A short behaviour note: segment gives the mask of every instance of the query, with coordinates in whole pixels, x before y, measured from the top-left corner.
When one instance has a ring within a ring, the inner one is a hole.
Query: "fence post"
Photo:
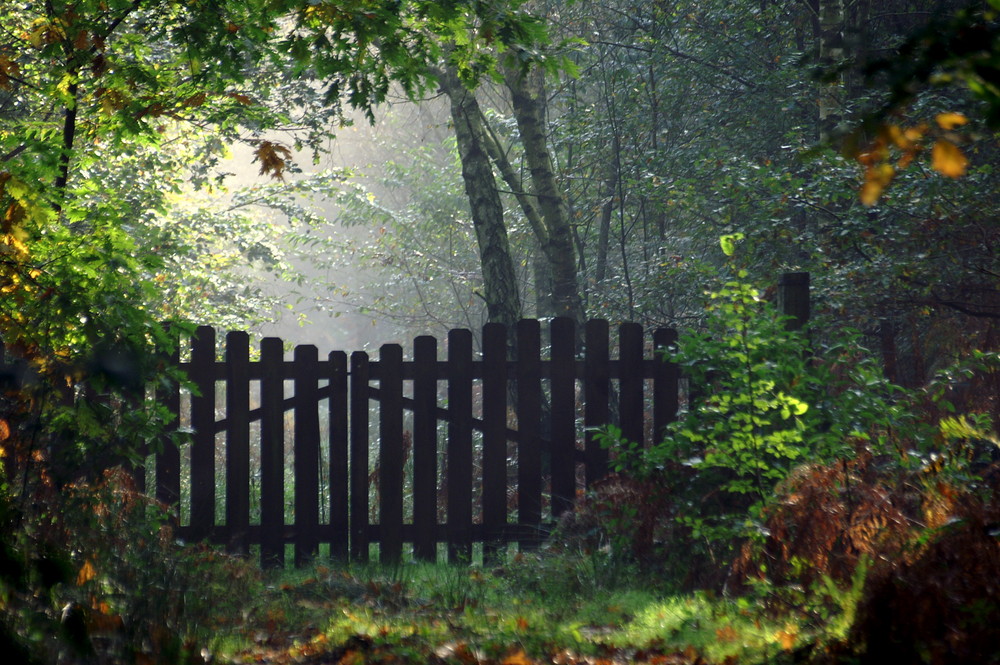
[[[162,437],[162,448],[156,458],[156,499],[169,506],[175,517],[179,517],[180,483],[180,451],[178,443],[174,437],[179,425],[180,411],[180,385],[172,380],[164,389],[163,383],[157,384],[156,391],[157,400],[162,403],[172,416]],[[179,340],[175,330],[168,326],[167,331],[175,345],[167,360],[168,365],[175,368],[179,366]]]
[[[810,318],[810,274],[806,272],[788,272],[782,274],[779,279],[778,292],[778,307],[782,315],[794,317],[787,322],[788,330],[798,330],[807,324]]]
[[[350,556],[353,561],[364,562],[369,561],[369,488],[368,484],[369,470],[369,358],[366,352],[355,352],[351,354],[350,397]]]
[[[471,415],[472,407],[472,335],[470,330],[450,330],[448,336],[448,406],[447,509],[448,556],[451,563],[470,563],[472,553],[471,532],[472,439]]]
[[[413,418],[413,495],[414,555],[419,560],[436,562],[437,556],[436,528],[437,524],[437,340],[431,336],[420,336],[414,341]]]
[[[189,378],[196,386],[201,395],[191,395],[191,423],[193,431],[193,439],[191,453],[191,510],[190,523],[192,540],[198,541],[210,537],[215,521],[215,409],[216,391],[214,371],[215,367],[215,332],[213,328],[199,325],[192,340],[191,362],[189,369]]]
[[[348,383],[347,354],[342,351],[335,351],[328,354],[330,370],[328,375],[330,390],[328,406],[329,424],[329,483],[330,505],[330,550],[331,558],[345,562],[348,558],[349,526],[349,459],[348,434],[349,430],[348,411]]]
[[[518,522],[522,530],[520,539],[521,547],[535,547],[539,541],[539,532],[541,512],[541,423],[542,405],[540,347],[540,326],[538,320],[520,320],[517,325],[518,352],[517,375],[518,474]]]
[[[608,322],[604,320],[591,320],[586,323],[585,334],[585,374],[584,383],[585,405],[584,423],[586,430],[585,437],[586,482],[588,489],[596,481],[606,476],[608,468],[608,453],[599,445],[594,436],[593,428],[607,425],[609,420],[609,398],[610,386],[609,363],[609,329]]]
[[[283,567],[285,558],[284,535],[284,409],[283,343],[279,338],[266,338],[261,341],[261,472],[261,564],[265,567]]]
[[[228,533],[228,548],[231,553],[244,555],[248,553],[247,531],[249,524],[249,448],[250,444],[249,419],[249,335],[245,332],[231,331],[226,336],[226,388],[226,525]]]
[[[619,414],[622,432],[625,439],[634,442],[642,448],[644,440],[644,414],[645,408],[643,396],[643,329],[639,323],[627,322],[619,325]]]
[[[551,396],[551,510],[554,519],[573,507],[576,491],[576,334],[575,321],[567,317],[559,317],[552,320],[550,327],[551,349],[551,372],[550,376]]]
[[[653,404],[653,443],[656,444],[662,441],[668,424],[674,422],[677,418],[679,406],[678,394],[680,373],[678,365],[670,360],[666,354],[673,351],[678,339],[676,329],[656,329],[653,336],[653,345],[654,349],[653,368],[654,379],[653,386],[654,395]]]
[[[404,449],[403,443],[402,348],[399,344],[385,344],[379,350],[380,429],[379,502],[380,562],[384,564],[395,564],[400,561],[402,552]]]
[[[493,322],[483,326],[482,374],[483,427],[482,518],[484,533],[484,563],[497,563],[503,542],[507,513],[507,390],[508,382],[506,325]]]
[[[318,383],[318,351],[314,345],[300,345],[294,351],[294,503],[295,546],[294,559],[296,567],[304,565],[316,557],[318,553],[318,501],[320,448],[319,444]]]

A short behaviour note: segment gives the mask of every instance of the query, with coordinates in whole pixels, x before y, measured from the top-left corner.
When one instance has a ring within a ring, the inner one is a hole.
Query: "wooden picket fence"
[[[485,559],[493,559],[514,541],[524,548],[535,547],[583,488],[608,473],[608,455],[597,443],[593,432],[616,416],[626,437],[636,441],[649,440],[677,415],[679,370],[660,353],[677,339],[674,330],[658,329],[647,340],[641,325],[626,322],[618,328],[617,358],[613,358],[609,323],[592,320],[583,329],[584,351],[579,355],[574,321],[560,317],[548,326],[548,358],[542,358],[542,327],[537,320],[521,320],[516,329],[518,359],[508,360],[507,329],[490,323],[482,329],[481,354],[473,354],[473,336],[470,330],[451,330],[446,339],[445,359],[439,359],[437,338],[417,337],[408,360],[399,344],[383,344],[374,360],[366,352],[333,352],[321,360],[314,345],[297,346],[286,360],[281,339],[267,338],[261,341],[259,359],[251,360],[248,334],[236,331],[226,334],[223,359],[216,358],[216,332],[201,326],[190,340],[189,359],[174,359],[196,387],[183,410],[179,389],[161,397],[175,413],[190,412],[173,424],[191,429],[189,481],[181,482],[181,450],[170,445],[155,457],[155,496],[176,505],[185,486],[187,510],[178,533],[187,540],[209,539],[242,554],[258,544],[263,565],[282,565],[287,542],[293,545],[296,566],[312,559],[326,542],[332,557],[365,561],[374,542],[381,562],[399,562],[408,543],[415,559],[436,560],[442,555],[453,561],[470,561],[474,543],[482,543]],[[251,485],[259,486],[259,523],[251,523]],[[259,445],[259,478],[251,475],[251,438]],[[286,435],[291,434],[292,476],[285,475]],[[294,504],[292,523],[285,523],[286,483]],[[216,497],[220,474],[224,474],[225,497]],[[217,438],[225,440],[220,470]],[[258,423],[256,437],[251,437],[251,423]],[[224,520],[215,519],[224,503]]]
[[[608,453],[595,440],[596,429],[616,421],[627,439],[644,444],[657,439],[683,403],[680,370],[661,353],[678,339],[673,329],[646,331],[635,322],[618,325],[615,345],[608,321],[590,320],[579,335],[572,319],[552,319],[544,345],[541,323],[521,320],[515,330],[517,359],[508,359],[508,334],[501,324],[484,325],[478,355],[470,330],[450,330],[439,355],[439,340],[428,335],[415,338],[409,359],[400,344],[383,344],[374,360],[365,352],[335,351],[320,359],[316,346],[297,346],[288,360],[281,339],[265,338],[253,358],[246,332],[228,332],[219,359],[215,329],[200,326],[170,360],[186,373],[194,389],[158,389],[156,398],[177,416],[170,427],[190,432],[187,444],[166,446],[134,472],[141,486],[177,512],[179,536],[190,541],[209,540],[240,554],[258,553],[263,566],[284,566],[287,545],[297,566],[310,561],[322,551],[334,559],[366,561],[377,544],[378,558],[390,564],[408,556],[421,560],[471,561],[477,543],[486,562],[501,557],[515,542],[519,548],[535,548],[581,492],[608,473]],[[779,284],[778,305],[798,326],[809,319],[808,273],[786,273]]]

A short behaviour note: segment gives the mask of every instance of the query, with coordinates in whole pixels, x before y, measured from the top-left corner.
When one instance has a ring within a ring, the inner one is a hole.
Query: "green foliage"
[[[754,287],[742,281],[748,275],[741,270],[737,280],[727,282],[721,290],[711,293],[707,330],[682,335],[673,359],[680,364],[692,388],[688,411],[672,426],[665,440],[645,451],[632,446],[618,452],[616,464],[620,470],[634,469],[640,473],[663,469],[669,461],[678,460],[702,473],[719,478],[721,487],[729,493],[751,495],[756,503],[766,499],[771,489],[808,450],[804,417],[810,407],[800,387],[802,377],[809,373],[808,347],[804,333],[788,330],[785,319],[779,316]]]

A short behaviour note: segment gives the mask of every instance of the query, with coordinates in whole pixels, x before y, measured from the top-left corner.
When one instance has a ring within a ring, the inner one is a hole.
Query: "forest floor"
[[[540,559],[497,569],[417,564],[344,570],[324,566],[272,576],[258,605],[238,623],[221,629],[208,652],[216,653],[216,662],[280,664],[357,665],[364,663],[428,663],[442,665],[613,665],[631,663],[665,664],[776,662],[816,636],[801,618],[769,618],[747,601],[720,599],[709,594],[667,595],[625,569],[613,569],[603,561],[544,562]]]

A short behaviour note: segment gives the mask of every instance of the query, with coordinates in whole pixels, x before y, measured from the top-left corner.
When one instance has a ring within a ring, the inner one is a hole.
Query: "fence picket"
[[[592,320],[587,322],[585,329],[584,396],[585,402],[584,420],[585,428],[585,478],[588,489],[595,482],[607,474],[608,455],[606,450],[601,448],[594,435],[594,429],[609,423],[609,402],[610,384],[609,361],[609,327],[607,322],[602,320]]]
[[[489,562],[497,562],[502,545],[507,516],[507,396],[508,383],[506,326],[498,323],[487,323],[483,329],[482,355],[483,377],[482,389],[483,413],[482,518],[484,533],[484,558]]]
[[[619,328],[619,412],[621,429],[625,438],[642,446],[644,438],[643,416],[645,409],[643,394],[643,331],[641,325],[634,323],[622,323]]]
[[[437,556],[436,524],[437,520],[437,340],[429,335],[416,338],[414,345],[413,414],[413,521],[414,527],[413,544],[415,557],[420,560],[435,561]]]
[[[156,398],[173,416],[167,425],[161,440],[161,449],[156,456],[155,466],[156,499],[166,505],[173,507],[175,516],[180,503],[180,450],[174,439],[179,426],[180,412],[180,385],[172,381],[165,385],[161,382],[156,388]],[[166,361],[171,366],[179,365],[179,349],[175,346]],[[176,331],[168,328],[168,332],[177,341]]]
[[[451,330],[448,335],[448,408],[449,416],[447,458],[447,508],[448,558],[450,562],[472,562],[472,429],[470,420],[458,414],[472,414],[472,333],[467,330]]]
[[[518,521],[523,529],[519,541],[524,548],[532,548],[539,543],[541,515],[542,434],[541,429],[542,401],[540,351],[540,328],[538,320],[520,320],[517,330],[519,356],[516,375],[517,386],[518,466]]]
[[[316,347],[311,345],[300,345],[294,349],[294,484],[295,566],[301,566],[314,559],[318,551],[318,530],[320,438],[318,403],[318,352]]]
[[[576,337],[575,322],[569,318],[561,317],[553,320],[551,326],[551,456],[551,508],[553,517],[557,518],[572,507],[576,492]]]
[[[352,560],[362,562],[369,561],[369,484],[369,359],[367,353],[354,351],[351,355],[350,396],[350,432],[349,436],[350,456],[350,555]]]
[[[284,535],[284,407],[283,345],[279,338],[266,338],[261,341],[261,489],[261,563],[266,567],[283,567],[285,558]]]
[[[235,554],[247,554],[249,550],[248,532],[250,491],[249,485],[250,423],[249,417],[250,391],[249,366],[249,335],[245,332],[232,331],[226,337],[226,525],[229,533],[228,550]]]
[[[402,372],[402,346],[395,344],[386,344],[381,347],[379,355],[380,426],[379,511],[380,561],[384,564],[395,564],[400,561],[402,549],[404,465]]]
[[[677,332],[672,329],[656,329],[653,336],[654,357],[653,362],[653,444],[662,441],[665,435],[667,425],[677,419],[679,406],[679,385],[680,371],[677,364],[670,361],[666,353],[675,347],[677,340]]]
[[[199,394],[191,394],[191,422],[193,437],[190,455],[191,466],[190,470],[191,490],[190,534],[193,541],[210,537],[215,521],[215,405],[216,396],[214,371],[215,363],[215,330],[207,326],[199,326],[192,339],[191,358],[189,377],[196,387]]]
[[[333,559],[343,561],[348,560],[349,524],[349,475],[348,470],[349,459],[348,434],[349,430],[347,353],[336,350],[328,355],[330,368],[328,373],[329,387],[328,413],[329,419],[329,476],[330,516],[330,552]]]

